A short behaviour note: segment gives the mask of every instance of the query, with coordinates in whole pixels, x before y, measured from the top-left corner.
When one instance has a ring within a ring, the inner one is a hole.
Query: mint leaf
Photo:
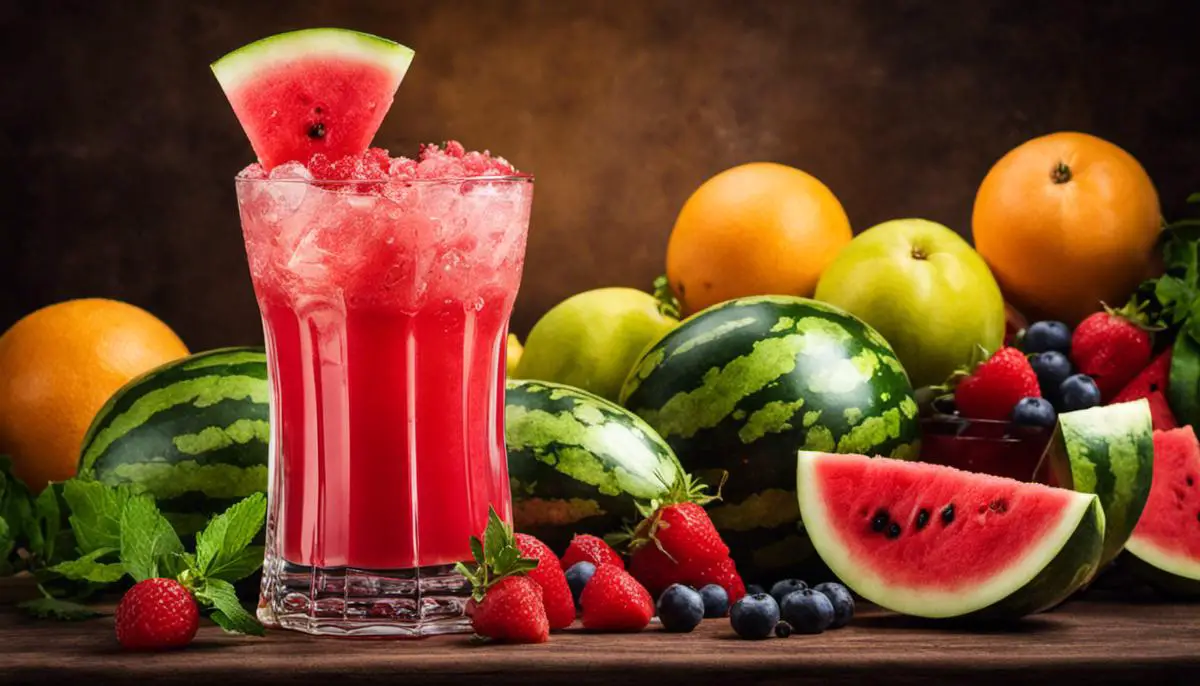
[[[30,543],[32,538],[38,538],[39,548],[42,538],[37,522],[33,497],[24,483],[12,473],[11,459],[6,456],[0,456],[0,480],[3,484],[0,495],[0,515],[6,522],[15,545],[23,542]],[[31,543],[29,547],[31,551],[35,548]]]
[[[205,576],[209,578],[221,579],[232,583],[248,577],[263,566],[265,550],[263,546],[249,546],[234,554],[223,558],[221,562],[213,567]]]
[[[242,553],[261,529],[264,523],[267,505],[265,495],[261,493],[256,493],[232,505],[223,513],[213,518],[205,528],[196,535],[196,564],[202,576],[221,578],[231,582],[250,574],[257,566],[242,574],[247,562]],[[258,554],[258,565],[262,562],[261,548]],[[241,573],[239,577],[227,578],[234,573]]]
[[[147,495],[139,495],[130,498],[123,509],[120,520],[120,559],[126,571],[137,581],[158,577],[176,578],[182,570],[184,549],[180,539],[171,525],[158,509],[153,499]]]
[[[99,562],[98,559],[119,551],[112,548],[100,548],[89,553],[78,559],[61,562],[49,568],[50,571],[60,574],[68,579],[78,581],[88,581],[104,584],[116,582],[122,578],[126,572],[124,567],[120,562],[110,563]]]
[[[49,484],[39,495],[34,504],[37,527],[41,540],[36,546],[31,543],[33,552],[42,560],[47,562],[54,558],[55,548],[60,533],[62,516],[57,492],[54,484]]]
[[[12,531],[4,518],[0,516],[0,576],[7,576],[11,574],[13,570],[9,558],[15,546],[15,541]]]
[[[72,479],[63,484],[63,496],[71,512],[69,523],[74,534],[79,551],[85,554],[101,548],[120,548],[121,520],[123,510],[132,493],[128,486],[111,487],[96,481]]]
[[[200,605],[214,609],[211,618],[226,631],[259,636],[264,635],[265,631],[261,624],[241,604],[231,583],[220,579],[208,579],[194,592]]]
[[[77,621],[101,616],[101,613],[81,604],[56,598],[44,597],[19,603],[17,607],[28,614],[41,619],[54,619],[68,621]]]

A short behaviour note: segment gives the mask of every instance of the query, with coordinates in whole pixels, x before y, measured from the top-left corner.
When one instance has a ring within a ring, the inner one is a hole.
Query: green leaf
[[[1171,409],[1181,425],[1200,425],[1200,340],[1188,334],[1181,333],[1177,338],[1173,348],[1168,388],[1168,398]]]
[[[120,520],[120,558],[127,572],[137,581],[158,577],[176,578],[183,569],[184,548],[177,534],[167,519],[161,514],[152,498],[147,495],[138,495],[129,499],[124,508]]]
[[[49,484],[38,497],[35,502],[35,512],[41,537],[40,545],[33,547],[34,553],[38,555],[41,560],[48,562],[55,557],[55,548],[60,534],[62,519],[58,495],[55,484]]]
[[[45,597],[19,603],[17,607],[22,611],[37,618],[46,619],[53,619],[65,621],[77,621],[101,616],[101,613],[79,603],[55,598]]]
[[[1193,193],[1188,196],[1186,202],[1190,204],[1195,203],[1200,203],[1200,192],[1196,192],[1198,193]]]
[[[13,570],[9,558],[15,546],[15,541],[10,527],[4,518],[0,516],[0,576],[7,576],[11,574]]]
[[[202,575],[226,578],[218,571],[233,566],[239,570],[246,564],[240,556],[261,529],[265,519],[267,505],[265,495],[261,493],[256,493],[232,505],[223,513],[213,518],[205,528],[197,534],[196,549],[196,564]],[[257,561],[262,564],[261,550]],[[238,579],[226,579],[233,582]]]
[[[131,491],[128,486],[112,487],[96,481],[77,479],[71,479],[63,484],[63,496],[71,512],[69,523],[74,534],[79,551],[84,554],[100,548],[120,548],[121,518],[125,506],[131,497]]]
[[[15,545],[36,538],[40,546],[42,535],[38,526],[34,498],[24,483],[12,473],[11,459],[4,455],[0,460],[0,482],[3,482],[3,491],[0,495],[0,515],[6,522]],[[29,548],[33,551],[34,546],[30,543]]]
[[[125,567],[120,562],[110,563],[99,562],[99,559],[119,551],[109,548],[100,548],[86,554],[79,559],[61,562],[49,568],[53,572],[60,574],[68,579],[78,581],[87,581],[103,584],[113,583],[121,579],[126,574]]]
[[[233,583],[249,576],[263,566],[265,550],[263,546],[248,546],[230,556],[224,557],[205,574],[206,577],[221,579]]]
[[[497,560],[504,549],[513,544],[513,536],[510,530],[503,522],[493,508],[489,508],[489,519],[484,534],[483,542],[486,562]]]
[[[220,579],[208,579],[196,591],[196,597],[200,605],[214,609],[211,618],[226,631],[259,636],[264,635],[265,631],[261,624],[242,606],[231,583]]]

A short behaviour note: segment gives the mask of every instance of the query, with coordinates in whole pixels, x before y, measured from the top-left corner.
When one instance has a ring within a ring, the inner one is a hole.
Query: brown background
[[[4,178],[0,188],[0,330],[36,307],[71,297],[107,295],[143,305],[166,319],[194,349],[260,341],[261,334],[244,260],[231,179],[252,154],[206,64],[229,50],[274,32],[320,25],[356,27],[414,46],[418,56],[376,141],[400,153],[414,154],[419,142],[457,137],[469,147],[489,147],[539,176],[527,265],[513,329],[523,334],[541,312],[570,293],[601,285],[645,286],[661,271],[664,246],[676,213],[690,192],[709,175],[744,161],[773,160],[801,167],[822,179],[839,195],[856,229],[899,216],[924,216],[968,233],[972,194],[993,160],[1031,136],[1061,129],[1083,129],[1119,143],[1141,160],[1157,183],[1168,215],[1179,212],[1187,192],[1200,190],[1200,92],[1197,2],[971,2],[656,0],[514,0],[504,1],[402,0],[270,2],[74,2],[0,1],[0,103]]]

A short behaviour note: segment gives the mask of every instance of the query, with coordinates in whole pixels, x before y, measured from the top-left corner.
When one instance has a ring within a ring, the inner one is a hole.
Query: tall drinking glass
[[[484,177],[378,183],[315,182],[307,178],[248,178],[237,179],[237,192],[249,264],[265,332],[271,389],[271,431],[269,504],[263,584],[258,614],[263,623],[315,634],[416,636],[470,630],[464,611],[470,590],[452,565],[471,558],[468,540],[485,528],[489,506],[511,522],[503,418],[507,326],[522,271],[533,185],[529,176]]]

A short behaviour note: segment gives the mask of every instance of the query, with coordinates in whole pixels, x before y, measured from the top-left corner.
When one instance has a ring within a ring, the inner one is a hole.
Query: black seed
[[[916,520],[916,528],[919,530],[923,529],[928,523],[930,516],[930,512],[926,509],[923,508],[919,510]]]
[[[314,112],[319,115],[322,114],[322,107],[318,106],[314,108]]]
[[[1007,501],[1004,499],[998,499],[993,501],[989,504],[989,508],[993,511],[1000,513],[1003,513],[1007,511]]]
[[[886,528],[890,518],[886,510],[880,509],[875,514],[872,520],[871,525],[872,530],[876,532],[881,532]]]
[[[1193,477],[1189,476],[1187,477],[1186,478],[1186,482],[1187,486],[1191,487],[1194,485],[1194,481]]]
[[[953,503],[946,505],[941,512],[941,518],[944,524],[948,525],[954,521],[955,512],[955,508]]]
[[[324,124],[318,121],[311,126],[308,132],[309,137],[315,139],[320,139],[324,137],[326,132]]]
[[[1197,520],[1200,521],[1200,512],[1198,512],[1197,515]]]
[[[901,528],[899,524],[893,521],[888,528],[886,534],[887,538],[892,539],[898,538],[901,533]]]

